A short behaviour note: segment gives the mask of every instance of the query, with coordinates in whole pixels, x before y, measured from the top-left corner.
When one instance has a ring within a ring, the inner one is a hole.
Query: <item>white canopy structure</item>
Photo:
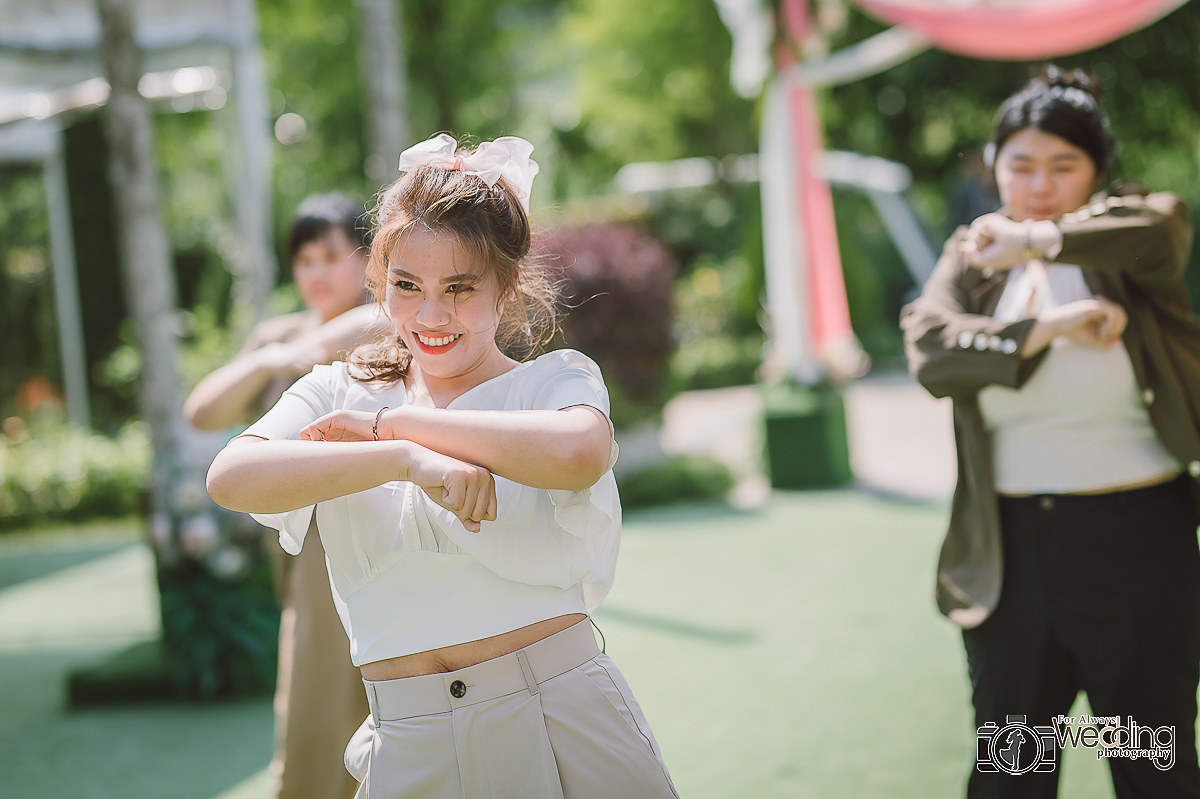
[[[162,106],[176,111],[221,110],[231,94],[236,121],[228,127],[226,157],[232,159],[229,191],[240,234],[238,252],[233,264],[238,301],[260,317],[276,275],[271,243],[270,149],[266,83],[260,56],[254,0],[137,0],[135,37],[143,56],[139,93],[151,100],[170,100]],[[100,24],[93,0],[0,0],[0,162],[39,162],[44,166],[59,334],[69,419],[75,424],[88,427],[87,384],[61,133],[73,115],[106,104],[110,92],[98,58]]]

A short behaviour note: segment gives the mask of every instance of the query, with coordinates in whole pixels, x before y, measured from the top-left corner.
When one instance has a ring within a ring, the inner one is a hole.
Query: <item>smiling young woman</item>
[[[400,179],[382,194],[367,271],[368,284],[388,317],[392,330],[342,363],[316,368],[289,390],[271,411],[219,454],[209,474],[209,493],[224,506],[249,511],[278,530],[285,550],[298,551],[313,519],[326,551],[334,599],[365,682],[372,713],[345,750],[347,767],[360,781],[362,799],[401,797],[675,797],[657,744],[633,695],[592,634],[589,616],[613,584],[622,513],[611,468],[617,456],[604,383],[596,365],[581,353],[562,349],[532,358],[554,329],[555,299],[550,283],[529,254],[531,239],[526,205],[536,168],[528,141],[507,137],[463,151],[444,133],[403,153]]]
[[[470,270],[471,255],[455,238],[418,228],[398,240],[390,255],[385,307],[397,333],[408,350],[426,356],[416,360],[410,371],[409,387],[412,392],[445,399],[440,406],[470,386],[499,375],[516,365],[516,361],[506,356],[495,343],[502,313],[499,283],[493,273],[476,274]]]

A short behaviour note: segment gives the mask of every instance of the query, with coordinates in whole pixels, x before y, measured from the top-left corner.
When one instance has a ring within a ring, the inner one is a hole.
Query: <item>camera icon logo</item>
[[[1047,772],[1055,770],[1057,744],[1054,727],[1049,725],[1028,726],[1024,715],[1008,715],[1004,726],[999,726],[993,722],[988,722],[977,729],[977,770],[981,772],[1002,772],[1015,775],[1031,772]]]

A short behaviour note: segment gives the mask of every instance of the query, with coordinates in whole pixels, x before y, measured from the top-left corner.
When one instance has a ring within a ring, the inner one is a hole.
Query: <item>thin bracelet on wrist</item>
[[[384,406],[376,413],[372,429],[373,436],[375,441],[379,441],[378,430],[378,426],[382,413],[388,410],[388,406]]]

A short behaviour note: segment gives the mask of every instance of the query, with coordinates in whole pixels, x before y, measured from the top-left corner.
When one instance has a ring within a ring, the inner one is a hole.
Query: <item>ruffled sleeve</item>
[[[270,440],[299,440],[299,430],[333,410],[336,383],[345,376],[345,365],[339,362],[332,365],[318,365],[289,388],[270,410],[242,434]],[[263,525],[278,530],[281,547],[290,555],[298,555],[313,521],[315,505],[309,505],[295,510],[271,514],[250,513],[251,517]]]
[[[538,387],[531,408],[558,410],[583,405],[595,408],[603,414],[609,426],[611,439],[610,454],[607,470],[612,470],[620,453],[615,440],[615,431],[610,418],[610,404],[608,392],[599,368],[596,363],[586,356],[574,350],[565,349],[552,352],[539,359],[539,363],[544,362],[543,371],[545,378]],[[560,494],[579,492],[556,492]]]
[[[546,358],[553,358],[548,378],[539,387],[534,403],[536,409],[562,409],[582,405],[593,407],[602,412],[609,424],[612,440],[606,474],[594,486],[578,491],[548,489],[554,508],[554,521],[568,534],[584,537],[608,530],[620,521],[620,506],[615,481],[610,473],[619,453],[609,416],[610,408],[608,393],[598,366],[591,359],[579,352],[567,349],[554,352]]]
[[[279,542],[284,551],[293,556],[300,554],[306,536],[313,522],[315,505],[310,505],[303,508],[274,514],[268,514],[250,513],[251,517],[264,526],[277,530],[279,534]]]
[[[608,531],[620,519],[620,506],[615,482],[609,472],[591,487],[578,491],[559,490],[549,489],[548,493],[554,506],[554,520],[561,529],[572,535],[584,537]]]
[[[574,350],[565,349],[549,353],[537,360],[539,371],[533,377],[539,381],[531,407],[535,409],[561,409],[578,405],[587,405],[597,408],[607,417],[610,412],[609,395],[598,366],[590,358]]]

